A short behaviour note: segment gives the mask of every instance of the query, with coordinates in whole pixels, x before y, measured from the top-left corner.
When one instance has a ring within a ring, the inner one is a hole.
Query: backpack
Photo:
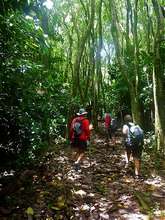
[[[79,137],[81,135],[83,131],[82,127],[82,123],[83,119],[76,119],[73,125],[74,138],[75,137]]]
[[[138,145],[143,144],[143,137],[144,139],[143,131],[140,127],[139,125],[134,125],[134,124],[132,125],[128,124],[129,129],[130,141],[130,145],[135,146],[140,146]]]
[[[112,118],[111,123],[111,129],[115,131],[116,131],[118,126],[117,125],[117,120],[114,118]]]

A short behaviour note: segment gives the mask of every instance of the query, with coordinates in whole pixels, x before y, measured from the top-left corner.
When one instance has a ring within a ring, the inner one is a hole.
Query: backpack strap
[[[82,123],[85,118],[80,119],[80,117],[77,117],[74,123],[78,122],[82,124]]]
[[[126,123],[127,127],[128,125],[129,132],[131,132],[130,129],[132,126],[130,123]]]
[[[134,124],[131,125],[130,123],[125,124],[128,126],[129,132],[129,136],[132,135],[133,137],[133,133],[131,131],[131,127],[136,125]],[[130,138],[131,138],[131,137],[130,136]]]
[[[76,118],[76,121],[74,122],[81,122],[86,119],[84,118],[80,119],[80,117]]]

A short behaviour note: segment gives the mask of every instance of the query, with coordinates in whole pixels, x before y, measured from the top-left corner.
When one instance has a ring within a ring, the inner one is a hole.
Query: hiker
[[[135,173],[135,177],[140,177],[141,156],[142,152],[143,144],[144,144],[143,139],[143,132],[140,126],[136,125],[132,122],[132,118],[131,115],[125,115],[124,119],[125,123],[123,126],[122,132],[124,137],[125,153],[126,159],[126,163],[125,168],[127,168],[129,164],[131,154],[132,156],[134,161]]]
[[[116,143],[116,132],[118,125],[117,120],[114,116],[111,120],[111,125],[110,126],[111,132],[111,136],[113,147]]]
[[[90,125],[89,120],[85,117],[87,117],[87,111],[86,113],[85,109],[81,108],[77,114],[77,115],[73,120],[71,124],[70,131],[70,136],[71,146],[74,152],[75,165],[78,169],[80,166],[80,162],[82,162],[85,155],[85,152],[89,144],[90,138],[90,130],[94,129],[92,125]]]
[[[111,118],[110,113],[108,113],[106,112],[104,116],[104,124],[106,132],[106,138],[108,143],[109,143],[109,139],[112,139],[111,130]]]

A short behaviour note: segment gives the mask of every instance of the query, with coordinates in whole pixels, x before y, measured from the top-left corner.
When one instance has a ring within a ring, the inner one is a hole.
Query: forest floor
[[[155,162],[144,150],[142,162],[142,171],[143,179],[135,179],[133,176],[133,163],[131,163],[129,168],[125,169],[125,164],[124,151],[119,130],[115,146],[107,145],[105,138],[104,133],[97,134],[93,132],[90,146],[80,170],[76,171],[72,161],[70,159],[70,150],[68,146],[64,145],[60,145],[52,146],[33,167],[29,167],[12,175],[12,172],[7,171],[4,179],[1,174],[0,195],[1,195],[0,210],[0,219],[5,220],[20,220],[24,219],[49,220],[57,219],[90,220],[149,220],[147,219],[161,220],[165,220],[165,173],[163,167],[165,165],[160,166],[159,171],[154,168]]]

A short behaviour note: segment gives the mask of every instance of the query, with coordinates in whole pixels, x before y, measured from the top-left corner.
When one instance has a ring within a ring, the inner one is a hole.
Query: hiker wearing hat
[[[87,111],[86,113],[85,109],[81,108],[77,114],[77,115],[72,121],[70,128],[70,136],[71,146],[73,149],[75,154],[74,156],[76,168],[79,168],[80,164],[80,163],[83,159],[85,154],[85,151],[89,142],[90,138],[90,125],[89,121],[86,117],[87,115]]]

